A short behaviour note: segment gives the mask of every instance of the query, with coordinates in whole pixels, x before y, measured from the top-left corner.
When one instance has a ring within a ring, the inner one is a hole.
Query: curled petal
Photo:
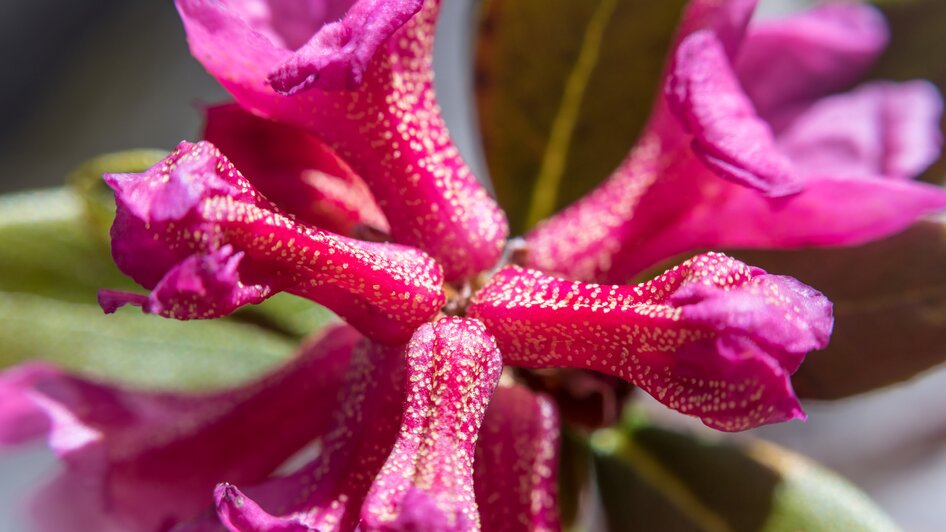
[[[24,420],[31,421],[16,438],[5,438],[0,443],[18,443],[27,435],[37,437],[45,433],[50,447],[64,462],[65,470],[38,494],[33,504],[35,517],[41,530],[157,530],[191,519],[209,505],[211,488],[223,477],[238,482],[256,482],[266,477],[273,469],[328,429],[331,416],[328,406],[334,401],[354,345],[362,337],[348,326],[334,328],[304,348],[298,358],[264,378],[246,386],[214,394],[190,395],[123,390],[69,375],[49,366],[27,365],[0,374],[0,396],[5,407],[0,412],[0,427],[9,427]],[[19,412],[9,409],[9,404],[20,405]]]
[[[118,212],[112,230],[113,255],[120,269],[153,292],[146,299],[110,292],[102,293],[103,307],[110,311],[120,303],[142,304],[144,311],[181,319],[220,317],[247,303],[257,303],[282,290],[322,303],[374,338],[388,342],[405,341],[416,326],[433,316],[444,303],[441,269],[431,258],[416,250],[396,245],[361,242],[316,229],[282,213],[259,193],[210,142],[186,143],[150,170],[140,174],[108,174],[104,179],[115,190]]]
[[[938,158],[942,147],[942,136],[939,126],[943,111],[942,98],[935,86],[924,80],[903,83],[874,82],[847,93],[824,98],[814,103],[795,118],[778,137],[779,149],[789,157],[798,171],[811,175],[842,177],[851,176],[879,176],[897,179],[909,179],[917,176]]]
[[[826,346],[833,322],[830,303],[820,293],[790,278],[771,275],[722,255],[712,253],[696,257],[644,284],[629,286],[574,283],[516,267],[501,269],[473,299],[467,314],[484,322],[495,336],[507,363],[531,367],[581,367],[614,375],[634,383],[671,408],[699,417],[710,427],[734,432],[764,424],[804,417],[788,379],[808,351]]]
[[[244,285],[239,278],[238,268],[244,253],[234,253],[232,246],[226,245],[203,255],[194,255],[187,257],[170,269],[154,287],[150,296],[121,291],[101,290],[98,297],[100,305],[106,313],[112,313],[124,305],[140,306],[146,313],[183,318],[194,317],[213,317],[227,315],[243,305],[261,302],[273,293],[269,285]]]
[[[214,144],[240,171],[242,175],[265,197],[302,221],[341,235],[353,236],[358,226],[368,226],[386,233],[390,228],[366,184],[323,142],[302,130],[260,118],[251,114],[234,103],[207,108],[204,139]]]
[[[559,421],[554,402],[519,385],[505,386],[501,384],[497,389],[487,409],[477,444],[474,465],[474,486],[483,530],[557,531],[561,529],[558,515],[557,480],[559,441]]]
[[[759,190],[772,197],[784,196],[796,193],[802,188],[802,183],[792,175],[789,163],[778,150],[770,126],[757,116],[751,101],[745,94],[733,72],[724,48],[714,33],[706,30],[692,34],[682,41],[676,52],[664,92],[671,109],[689,133],[694,135],[692,150],[713,171],[734,182]]]
[[[387,461],[375,480],[362,511],[363,527],[369,530],[478,530],[480,524],[475,499],[473,481],[474,450],[487,405],[499,380],[503,362],[494,340],[479,321],[462,318],[445,318],[440,321],[422,326],[413,337],[407,351],[408,387],[403,419],[397,441]]]
[[[356,90],[326,91],[315,88],[291,95],[279,94],[268,85],[267,78],[279,65],[287,64],[293,52],[281,47],[263,35],[269,32],[232,8],[209,0],[177,0],[177,6],[183,20],[193,54],[232,93],[240,105],[261,116],[300,127],[324,140],[366,181],[389,223],[393,240],[425,250],[440,262],[448,281],[460,280],[492,268],[499,259],[509,229],[504,214],[472,173],[449,136],[434,93],[432,62],[433,36],[440,0],[426,0],[422,9],[380,45]],[[390,4],[391,13],[407,13],[412,1],[359,1],[353,11],[361,5]],[[303,68],[291,76],[281,69],[277,76],[289,80],[285,88],[310,86]]]
[[[351,364],[338,396],[337,406],[329,411],[332,418],[331,426],[320,441],[318,456],[288,476],[276,477],[242,491],[229,484],[220,484],[215,492],[219,519],[230,531],[251,532],[262,530],[304,531],[309,530],[353,530],[359,521],[359,511],[373,480],[384,463],[394,444],[400,422],[404,395],[404,348],[364,343],[353,354]]]
[[[779,129],[791,115],[794,107],[802,106],[820,97],[849,87],[864,75],[886,46],[889,38],[886,22],[878,9],[861,2],[834,2],[824,4],[795,15],[781,19],[767,20],[752,24],[736,59],[735,68],[741,82],[760,115]]]
[[[314,88],[325,90],[354,90],[361,84],[368,66],[378,49],[402,26],[421,9],[424,0],[354,0],[341,20],[325,23],[317,28],[313,36],[270,74],[269,80],[275,90],[284,94],[293,94]]]

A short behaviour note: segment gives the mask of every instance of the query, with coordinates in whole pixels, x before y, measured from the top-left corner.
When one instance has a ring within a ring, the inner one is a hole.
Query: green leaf
[[[485,0],[483,7],[477,51],[476,79],[479,115],[487,161],[497,196],[509,216],[513,233],[520,232],[573,201],[607,177],[627,154],[648,118],[672,35],[685,1],[593,0],[578,2],[538,0]]]
[[[117,270],[111,259],[107,243],[86,224],[84,205],[78,197],[69,190],[56,189],[10,195],[0,197],[0,290],[7,292],[24,292],[71,302],[94,303],[97,290],[105,287],[131,290],[140,289]]]
[[[665,430],[646,423],[636,422],[617,428],[597,431],[592,438],[596,474],[606,519],[611,530],[629,530],[810,532],[843,530],[847,532],[893,531],[898,529],[866,496],[841,478],[804,458],[768,443],[757,441],[740,444],[705,440]]]
[[[876,2],[887,17],[891,32],[890,45],[882,56],[873,70],[870,77],[874,79],[891,79],[895,80],[928,79],[938,86],[940,91],[946,93],[946,62],[941,51],[946,50],[946,34],[943,30],[946,25],[946,3],[941,0],[885,0]],[[925,180],[941,183],[946,174],[946,153],[923,175]],[[946,131],[946,115],[941,124],[941,130]]]
[[[132,309],[108,316],[94,303],[82,304],[26,293],[0,292],[0,365],[8,366],[30,359],[43,359],[83,374],[141,388],[204,391],[235,385],[258,375],[287,358],[293,351],[295,343],[282,335],[231,320],[180,322],[142,314]]]
[[[797,393],[802,397],[818,399],[836,399],[868,391],[905,380],[946,361],[946,219],[921,221],[903,233],[884,240],[853,248],[782,251],[732,252],[740,259],[773,273],[793,276],[825,293],[835,305],[835,325],[831,342],[826,350],[810,354],[792,380]]]

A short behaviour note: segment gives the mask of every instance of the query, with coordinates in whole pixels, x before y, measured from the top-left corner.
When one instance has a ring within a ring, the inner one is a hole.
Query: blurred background
[[[172,2],[148,0],[3,0],[0,4],[0,60],[5,67],[0,90],[0,189],[3,193],[59,185],[71,167],[97,154],[131,148],[172,148],[178,141],[199,136],[201,104],[226,100],[226,95],[190,56]],[[770,438],[834,468],[869,493],[905,529],[917,531],[946,531],[946,369],[931,372],[905,385],[838,402],[806,404],[810,421],[763,428],[753,434]],[[479,176],[486,174],[475,126],[471,81],[470,23],[473,19],[473,0],[447,1],[437,40],[437,88],[451,132]],[[24,530],[16,515],[19,501],[56,467],[50,455],[40,447],[16,455],[0,457],[0,532]],[[765,15],[796,9],[801,2],[789,0],[764,1]]]

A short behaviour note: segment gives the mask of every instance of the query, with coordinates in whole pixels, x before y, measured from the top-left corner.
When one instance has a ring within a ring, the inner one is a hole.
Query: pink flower
[[[634,383],[666,405],[688,415],[698,416],[707,425],[723,431],[740,431],[763,424],[805,418],[789,380],[808,352],[826,346],[832,325],[831,305],[821,294],[791,278],[771,275],[724,256],[713,253],[696,257],[639,286],[610,286],[572,282],[513,266],[499,271],[474,297],[468,315],[481,320],[494,335],[507,363],[529,367],[578,367],[611,374]]]
[[[701,254],[639,285],[579,283],[554,276],[623,281],[629,274],[671,254],[708,245],[786,245],[850,243],[892,232],[943,201],[942,191],[907,181],[927,164],[939,145],[927,129],[939,103],[922,84],[870,86],[845,95],[819,98],[838,87],[756,81],[838,70],[855,77],[879,46],[849,46],[842,30],[876,35],[872,12],[859,7],[828,8],[743,35],[754,2],[696,0],[686,15],[662,97],[645,138],[609,183],[528,236],[528,269],[508,263],[505,218],[462,162],[445,131],[432,92],[430,57],[438,1],[313,2],[177,0],[193,52],[253,116],[232,106],[209,109],[205,142],[185,143],[146,173],[105,175],[119,209],[111,232],[114,259],[149,295],[102,290],[99,301],[107,312],[129,302],[151,313],[179,319],[219,317],[283,291],[321,303],[349,322],[308,345],[294,362],[256,383],[210,396],[184,396],[117,390],[44,367],[26,366],[0,375],[0,442],[16,443],[45,433],[68,467],[43,497],[57,497],[50,528],[228,530],[558,530],[556,491],[558,416],[553,401],[522,386],[503,366],[588,369],[632,382],[667,405],[720,430],[733,431],[805,417],[789,380],[808,352],[825,347],[832,325],[831,304],[820,293],[790,278],[773,275],[717,253]],[[798,39],[803,55],[776,66],[732,61],[755,40],[779,51],[779,39]],[[294,468],[279,465],[311,443],[316,456]],[[859,127],[846,128],[831,116],[852,109]],[[80,481],[90,483],[80,501],[64,498]],[[905,93],[927,105],[898,112]],[[80,515],[65,512],[76,501]]]
[[[937,126],[943,109],[939,93],[928,82],[872,82],[846,93],[834,93],[858,80],[887,43],[885,22],[875,9],[859,3],[828,4],[786,19],[747,24],[755,2],[728,2],[715,11],[710,2],[694,1],[688,9],[665,79],[665,90],[640,141],[606,183],[528,234],[528,266],[577,279],[620,283],[657,262],[683,252],[719,247],[788,248],[858,244],[897,232],[924,214],[946,208],[946,193],[942,188],[911,181],[937,157],[942,140]]]
[[[437,259],[450,282],[492,267],[499,258],[508,230],[505,216],[464,163],[445,128],[433,90],[432,47],[439,0],[361,0],[345,2],[314,2],[308,13],[287,9],[288,2],[257,0],[230,3],[217,0],[176,0],[194,56],[232,93],[242,106],[259,115],[305,129],[324,140],[367,182],[388,220],[394,242],[418,247]]]
[[[433,317],[444,303],[440,265],[421,251],[399,245],[358,241],[324,231],[298,221],[262,196],[213,145],[205,142],[194,144],[182,142],[171,155],[143,174],[106,174],[105,179],[115,192],[118,211],[112,230],[113,256],[121,270],[152,291],[150,297],[103,290],[99,300],[108,313],[123,304],[141,305],[146,312],[182,319],[211,318],[226,315],[242,305],[260,302],[282,290],[322,303],[373,338],[392,343],[406,341],[417,326]]]

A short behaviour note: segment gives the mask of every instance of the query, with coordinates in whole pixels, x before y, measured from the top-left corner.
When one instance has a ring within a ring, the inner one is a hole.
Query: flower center
[[[481,273],[474,277],[464,280],[461,285],[448,283],[444,285],[444,291],[446,295],[446,303],[441,311],[447,316],[465,316],[467,308],[474,294],[488,282],[494,273],[508,265],[522,263],[527,249],[525,241],[521,238],[512,238],[506,242],[503,253],[497,263],[492,270]]]

